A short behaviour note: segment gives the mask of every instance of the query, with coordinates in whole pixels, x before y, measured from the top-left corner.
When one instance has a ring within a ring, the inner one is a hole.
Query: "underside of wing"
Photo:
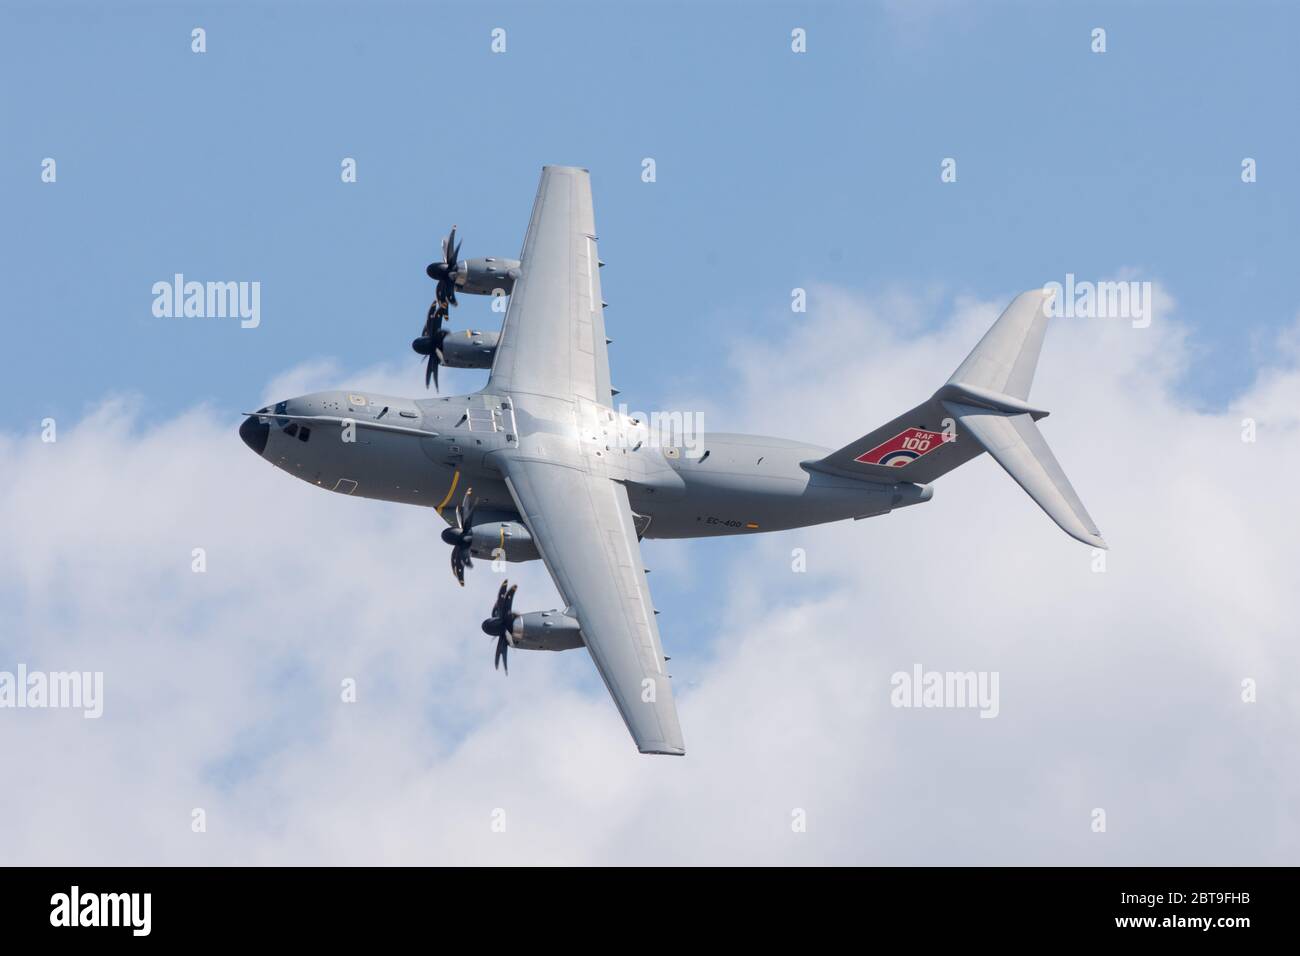
[[[590,178],[587,170],[574,167],[548,166],[543,169],[522,253],[519,278],[515,281],[493,365],[489,388],[569,398],[580,397],[609,407],[612,401]]]
[[[514,458],[505,462],[506,480],[559,592],[580,624],[583,639],[640,752],[645,753],[684,755],[684,745],[626,490],[620,484],[567,465],[531,459]]]

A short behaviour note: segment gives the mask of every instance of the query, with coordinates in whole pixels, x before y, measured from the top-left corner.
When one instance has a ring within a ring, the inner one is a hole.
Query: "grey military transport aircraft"
[[[1015,299],[944,385],[920,404],[836,451],[789,439],[708,432],[690,448],[651,442],[647,423],[614,410],[589,172],[582,168],[546,166],[542,172],[520,260],[459,260],[454,228],[428,273],[439,285],[416,351],[429,357],[428,379],[440,364],[491,369],[486,387],[468,396],[413,399],[343,390],[302,395],[247,414],[239,434],[254,452],[291,475],[334,492],[432,508],[449,526],[441,533],[460,584],[473,558],[544,562],[565,604],[560,610],[515,613],[515,588],[502,583],[484,631],[497,638],[496,661],[504,664],[509,649],[564,650],[586,647],[641,753],[682,755],[684,744],[639,544],[640,539],[737,536],[875,516],[931,500],[933,480],[987,451],[1067,534],[1099,549],[1107,546],[1035,424],[1047,414],[1027,401],[1046,326],[1048,293],[1030,290]],[[450,332],[440,327],[457,290],[510,295],[501,333]]]

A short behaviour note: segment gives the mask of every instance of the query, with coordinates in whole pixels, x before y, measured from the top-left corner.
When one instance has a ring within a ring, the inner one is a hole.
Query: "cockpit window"
[[[292,423],[283,428],[286,434],[292,437],[298,434],[299,427],[297,423]]]
[[[299,432],[298,437],[300,441],[307,442],[310,437],[311,431],[309,427],[303,426]]]

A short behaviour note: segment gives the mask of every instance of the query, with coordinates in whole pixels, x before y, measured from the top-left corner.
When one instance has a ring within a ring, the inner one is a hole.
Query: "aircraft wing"
[[[531,409],[544,409],[550,422],[572,421],[572,428],[520,429],[516,447],[498,461],[506,483],[570,614],[579,621],[583,641],[641,753],[684,754],[684,746],[626,489],[610,478],[602,442],[587,443],[583,423],[610,414],[611,394],[590,180],[587,170],[549,165],[543,169],[513,289],[487,390],[510,395],[522,423]]]
[[[684,755],[684,745],[626,489],[619,483],[570,463],[533,457],[512,457],[501,462],[511,494],[570,613],[578,620],[585,644],[641,753]]]
[[[589,171],[575,167],[545,166],[542,173],[521,255],[520,275],[513,288],[487,388],[559,397],[568,400],[582,398],[610,408],[611,389]]]

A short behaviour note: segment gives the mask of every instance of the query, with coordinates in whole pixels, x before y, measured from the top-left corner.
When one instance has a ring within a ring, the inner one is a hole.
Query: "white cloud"
[[[239,421],[200,407],[154,428],[138,425],[131,402],[113,399],[47,445],[28,435],[0,438],[10,474],[0,514],[9,547],[0,555],[0,667],[105,670],[105,717],[90,722],[71,712],[0,711],[0,744],[12,770],[0,797],[11,863],[480,862],[1282,863],[1296,861],[1296,707],[1297,515],[1284,483],[1299,467],[1300,368],[1276,364],[1228,410],[1198,413],[1179,397],[1186,335],[1168,308],[1148,330],[1102,320],[1058,320],[1049,335],[1032,398],[1054,412],[1041,428],[1112,547],[1105,574],[1092,573],[1090,550],[1064,536],[987,457],[938,481],[933,502],[874,520],[691,547],[721,568],[722,590],[699,595],[700,607],[665,607],[661,622],[678,681],[687,758],[639,757],[583,653],[514,655],[510,678],[491,672],[491,641],[477,630],[499,579],[482,565],[457,589],[431,512],[336,496],[294,481],[254,458],[234,434]],[[1009,298],[958,301],[946,318],[925,302],[867,302],[821,288],[801,321],[824,350],[790,354],[756,339],[738,345],[732,421],[709,424],[844,444],[924,397],[948,376]],[[1001,716],[890,708],[889,675],[919,662],[929,669],[1000,671]],[[411,392],[415,375],[379,368],[348,379],[328,363],[277,379],[267,398],[341,384]],[[543,568],[512,566],[524,607],[551,607],[556,597]],[[682,547],[648,542],[647,563],[683,580]],[[1242,416],[1260,418],[1259,441],[1240,441]],[[808,549],[808,574],[790,573],[792,547]],[[358,680],[358,704],[340,703],[339,681]],[[190,808],[207,809],[208,833],[190,832]],[[1259,703],[1240,702],[1240,680],[1258,680]],[[191,548],[207,549],[208,573],[191,574]],[[1089,832],[1092,808],[1107,809],[1108,833]],[[794,808],[807,811],[807,833],[790,831]],[[506,833],[490,832],[493,809],[506,810]],[[716,635],[697,621],[725,609]],[[684,653],[711,638],[712,657]]]

